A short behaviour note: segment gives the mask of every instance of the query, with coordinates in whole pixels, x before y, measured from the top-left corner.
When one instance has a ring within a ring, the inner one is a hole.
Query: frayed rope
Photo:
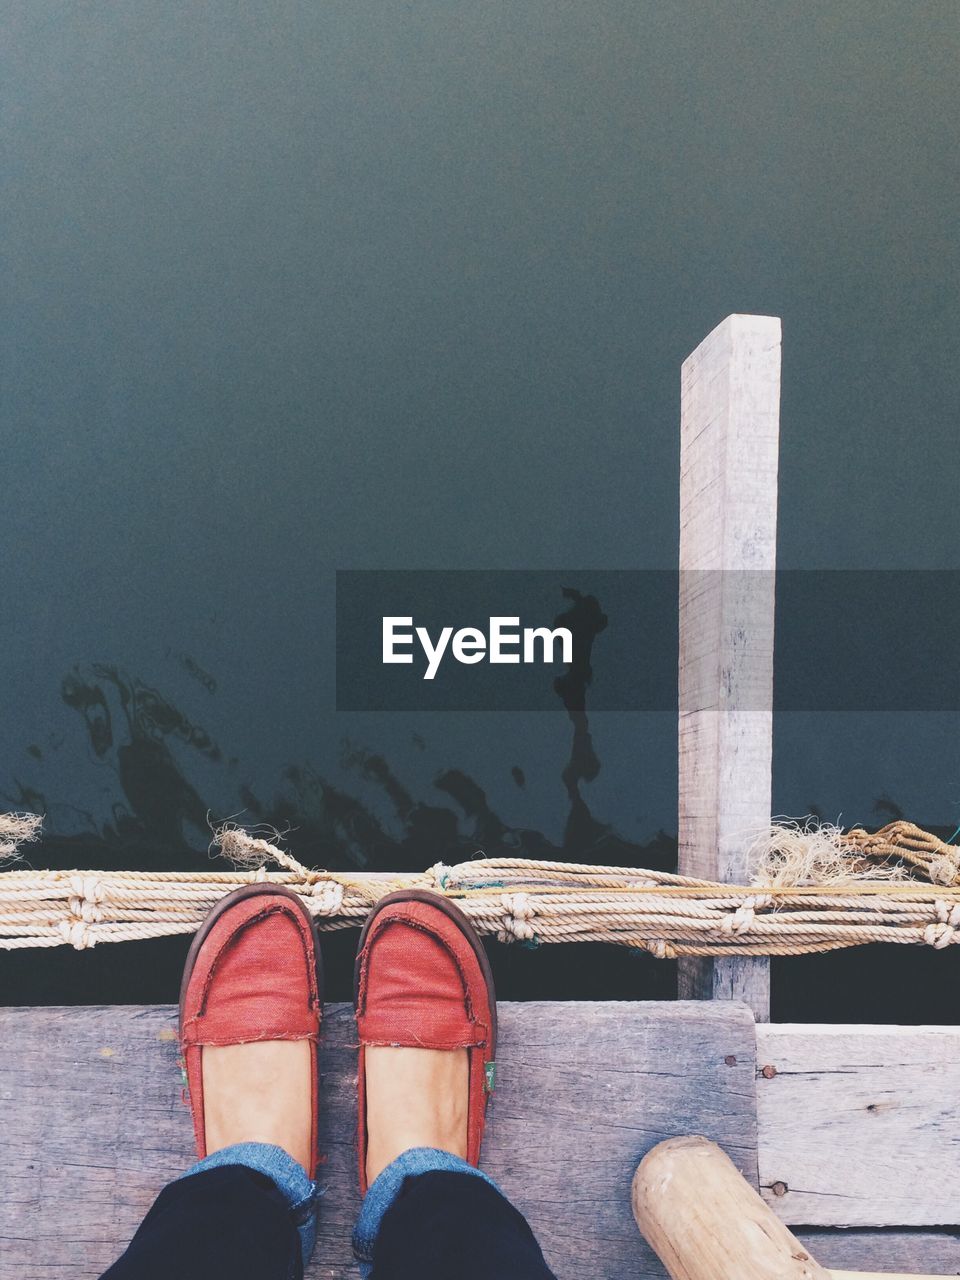
[[[37,840],[41,833],[43,816],[27,813],[12,812],[14,813],[0,813],[0,860],[15,858],[23,845]]]

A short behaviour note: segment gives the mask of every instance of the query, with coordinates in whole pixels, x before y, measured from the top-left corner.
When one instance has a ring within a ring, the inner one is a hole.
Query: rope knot
[[[932,858],[928,868],[931,881],[936,884],[951,886],[955,884],[960,873],[960,855],[955,851],[942,853]]]
[[[754,895],[744,899],[734,912],[726,914],[721,921],[721,929],[727,936],[739,936],[746,933],[753,925],[757,911],[761,911],[773,904],[773,899],[771,895]]]
[[[72,894],[77,897],[93,904],[98,904],[104,901],[106,897],[106,891],[100,879],[95,876],[75,876],[70,876],[70,886]]]
[[[334,916],[340,913],[342,907],[344,892],[343,887],[339,882],[330,880],[324,881],[320,880],[315,882],[303,891],[304,895],[309,897],[309,906],[313,915],[324,916]]]
[[[500,932],[498,936],[501,941],[508,941],[514,939],[520,941],[533,941],[536,937],[535,930],[530,922],[536,914],[536,910],[527,893],[501,894],[501,901],[506,913],[503,918]]]
[[[448,886],[448,881],[455,868],[451,866],[440,862],[429,868],[426,874],[432,877],[435,885],[441,892],[446,890]]]
[[[935,949],[942,949],[954,942],[955,936],[960,925],[960,903],[951,905],[942,900],[936,900],[934,904],[936,923],[928,924],[924,930],[923,939],[926,944],[931,946]]]
[[[98,905],[106,900],[106,891],[101,881],[96,876],[71,876],[70,883],[72,893],[68,900],[68,905],[72,915],[82,921],[89,923],[102,921],[104,916]]]
[[[76,920],[72,921],[59,921],[58,930],[64,941],[78,950],[88,949],[95,946],[96,940],[91,931],[83,920]]]
[[[923,941],[935,949],[942,949],[953,941],[956,930],[949,925],[939,923],[927,925],[924,930]]]

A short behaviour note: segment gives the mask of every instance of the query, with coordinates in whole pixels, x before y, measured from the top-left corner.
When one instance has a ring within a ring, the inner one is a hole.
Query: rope
[[[839,842],[848,850],[856,850],[864,856],[876,862],[900,860],[934,883],[949,886],[960,885],[960,847],[951,845],[912,823],[902,820],[891,823],[872,834],[858,827],[842,834]]]
[[[454,899],[480,933],[528,946],[562,942],[606,942],[642,950],[662,959],[683,956],[758,955],[776,956],[823,952],[874,942],[926,945],[938,950],[960,942],[960,883],[956,849],[910,823],[895,823],[872,835],[858,828],[841,836],[858,859],[901,860],[929,881],[851,879],[848,883],[736,886],[649,870],[507,858],[476,859],[451,866],[440,863],[421,873],[403,876],[331,872],[309,868],[275,844],[230,826],[218,832],[213,844],[246,870],[178,874],[130,871],[6,871],[0,875],[0,950],[62,946],[85,950],[99,944],[193,933],[219,898],[242,884],[283,884],[299,894],[323,931],[358,926],[381,896],[401,888],[424,888]],[[23,838],[36,835],[40,819],[20,829]],[[948,885],[940,882],[948,863],[955,868]],[[282,870],[267,871],[268,861]]]
[[[42,824],[42,817],[27,813],[0,813],[0,859],[15,855],[19,847],[38,838]]]

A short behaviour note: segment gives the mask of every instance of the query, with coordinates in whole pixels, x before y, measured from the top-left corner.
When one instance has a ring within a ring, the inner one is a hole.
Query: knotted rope
[[[480,933],[529,946],[558,942],[617,943],[661,957],[729,955],[790,955],[827,951],[873,942],[927,945],[939,950],[960,941],[960,884],[955,870],[948,887],[909,879],[862,879],[864,860],[901,858],[915,875],[944,876],[957,850],[909,823],[895,823],[872,835],[860,830],[830,835],[853,854],[847,883],[728,885],[650,870],[505,858],[479,858],[453,866],[440,864],[414,875],[340,873],[308,868],[275,843],[229,825],[218,832],[213,844],[243,870],[183,874],[128,871],[6,871],[0,875],[0,950],[69,945],[81,951],[101,943],[193,933],[220,896],[245,883],[274,883],[288,886],[301,896],[323,931],[360,925],[377,899],[399,888],[425,888],[455,899]],[[20,839],[35,838],[40,820],[15,815],[0,826],[9,843],[19,821]]]
[[[840,835],[840,845],[848,852],[855,850],[875,862],[883,862],[893,859],[908,864],[913,870],[934,883],[949,886],[960,884],[960,848],[942,840],[912,823],[903,820],[891,823],[874,833],[869,833],[860,826]]]

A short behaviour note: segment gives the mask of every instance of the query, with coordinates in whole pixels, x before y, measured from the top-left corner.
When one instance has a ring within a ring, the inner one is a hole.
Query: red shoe
[[[466,1160],[478,1166],[487,1100],[494,1084],[496,1036],[496,1003],[492,973],[483,946],[465,915],[449,899],[425,890],[403,890],[386,895],[371,912],[360,935],[355,972],[355,1004],[359,1041],[358,1100],[358,1153],[361,1192],[367,1191],[366,1162],[365,1045],[445,1050],[467,1048],[469,1063],[468,1126]]]
[[[206,1156],[202,1066],[203,1047],[278,1040],[309,1040],[313,1042],[311,1082],[312,1111],[309,1178],[316,1177],[318,1089],[317,1049],[322,1011],[322,963],[314,920],[298,896],[280,885],[253,884],[229,893],[215,905],[193,940],[186,962],[180,993],[180,1038],[199,1158]]]

